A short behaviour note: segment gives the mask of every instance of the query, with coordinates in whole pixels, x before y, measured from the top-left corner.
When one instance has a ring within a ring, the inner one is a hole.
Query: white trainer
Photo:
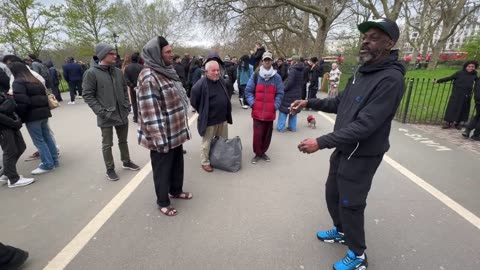
[[[47,173],[53,170],[54,169],[47,170],[43,169],[39,167],[39,168],[36,169],[31,172],[31,174],[36,175]]]
[[[17,187],[26,186],[31,184],[36,180],[33,178],[26,178],[21,175],[17,182],[13,183],[14,184],[10,183],[10,180],[8,180],[8,186],[9,188],[13,188]]]
[[[71,102],[68,102],[69,105],[75,105],[75,102],[69,101]]]

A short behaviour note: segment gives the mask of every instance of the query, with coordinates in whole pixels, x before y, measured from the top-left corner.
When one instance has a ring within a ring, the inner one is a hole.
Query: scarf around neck
[[[266,81],[267,81],[271,78],[275,76],[276,73],[277,75],[277,71],[272,67],[268,70],[263,67],[264,66],[260,66],[259,76],[260,75]]]

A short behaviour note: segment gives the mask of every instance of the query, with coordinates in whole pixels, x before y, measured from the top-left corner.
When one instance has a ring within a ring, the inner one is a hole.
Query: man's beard
[[[357,58],[358,62],[363,65],[364,64],[372,62],[373,61],[371,60],[376,61],[376,59],[379,59],[382,54],[383,50],[378,50],[372,51],[368,50],[368,52],[362,55],[360,54]],[[363,49],[364,48],[360,49],[363,50]]]

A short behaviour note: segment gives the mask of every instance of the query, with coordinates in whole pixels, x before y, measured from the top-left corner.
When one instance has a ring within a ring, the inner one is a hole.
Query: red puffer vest
[[[275,106],[275,98],[277,89],[274,83],[274,79],[273,78],[266,82],[263,79],[259,78],[258,82],[255,89],[255,100],[251,114],[252,118],[263,121],[274,121],[276,117]]]

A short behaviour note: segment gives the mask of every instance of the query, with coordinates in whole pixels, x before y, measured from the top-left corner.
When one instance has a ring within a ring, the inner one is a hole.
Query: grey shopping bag
[[[210,147],[210,155],[209,153],[210,165],[214,168],[231,172],[236,172],[241,169],[242,149],[241,139],[237,136],[231,139],[227,139],[217,136],[212,139]]]

